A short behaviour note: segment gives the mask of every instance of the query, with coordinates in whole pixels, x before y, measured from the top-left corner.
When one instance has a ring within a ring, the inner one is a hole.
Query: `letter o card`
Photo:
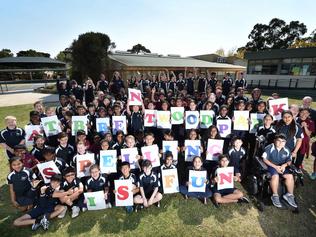
[[[133,197],[132,186],[133,188],[132,181],[130,180],[114,180],[115,186],[115,198],[116,206],[133,206]]]
[[[161,171],[164,194],[176,193],[179,192],[179,187],[178,174],[177,169],[162,169]]]
[[[88,192],[84,193],[84,195],[86,202],[88,210],[101,210],[106,208],[104,196],[104,192],[102,191],[98,191],[96,192]]]

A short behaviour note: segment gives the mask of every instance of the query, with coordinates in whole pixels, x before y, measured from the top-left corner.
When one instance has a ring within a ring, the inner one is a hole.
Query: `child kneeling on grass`
[[[40,196],[37,207],[36,206],[26,214],[16,219],[13,224],[15,226],[21,226],[32,225],[32,230],[37,230],[41,225],[45,231],[49,226],[48,218],[52,219],[60,214],[65,211],[66,207],[59,205],[59,199],[67,195],[67,192],[63,192],[59,191],[62,178],[57,174],[52,176],[50,184],[46,186],[42,186],[40,190]]]
[[[150,160],[144,160],[142,163],[142,167],[143,171],[140,176],[139,178],[140,188],[140,195],[135,196],[134,201],[135,204],[142,204],[145,208],[149,207],[154,204],[157,203],[157,207],[160,207],[160,201],[162,198],[162,194],[158,191],[159,187],[159,182],[158,177],[152,170],[152,165]]]
[[[232,203],[240,203],[244,202],[245,203],[249,203],[249,201],[244,195],[241,191],[236,188],[228,188],[220,190],[218,190],[217,184],[219,180],[218,181],[217,173],[217,169],[216,169],[213,176],[212,181],[214,185],[213,189],[213,193],[214,203],[216,207],[219,207],[218,203],[219,204]],[[218,168],[224,168],[228,167],[229,161],[230,163],[228,155],[220,155],[219,158],[218,162],[219,164]],[[239,176],[234,176],[234,180],[237,181],[239,180]]]

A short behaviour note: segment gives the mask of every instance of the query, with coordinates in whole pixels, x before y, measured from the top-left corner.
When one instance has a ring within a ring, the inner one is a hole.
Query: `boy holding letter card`
[[[234,180],[238,180],[238,178],[234,176],[234,174],[233,167],[228,167],[229,162],[229,158],[228,155],[220,155],[219,158],[219,165],[212,176],[212,182],[214,185],[213,189],[214,195],[213,194],[215,204],[218,208],[220,206],[217,204],[232,203],[240,203],[244,202],[245,203],[249,203],[249,201],[240,190],[234,188]]]

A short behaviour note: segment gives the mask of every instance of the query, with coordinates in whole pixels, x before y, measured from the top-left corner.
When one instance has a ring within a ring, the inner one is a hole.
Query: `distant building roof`
[[[271,59],[290,58],[305,58],[316,57],[316,47],[313,47],[309,48],[301,48],[281,49],[275,49],[252,52],[249,51],[245,53],[245,58],[249,60]]]
[[[233,69],[237,69],[244,70],[246,67],[223,63],[218,63],[195,59],[190,57],[168,56],[155,55],[149,54],[145,55],[129,54],[110,54],[109,58],[118,62],[126,66],[133,67],[191,67],[204,68]]]
[[[65,66],[67,64],[61,61],[46,57],[6,57],[4,58],[0,58],[0,62],[1,64],[10,63],[10,64],[15,63],[34,63],[51,64],[60,64]]]

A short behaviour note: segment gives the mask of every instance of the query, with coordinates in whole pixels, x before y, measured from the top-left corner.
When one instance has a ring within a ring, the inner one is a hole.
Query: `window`
[[[310,67],[311,69],[310,64],[303,64],[302,67],[300,74],[300,75],[305,76],[309,76],[310,74]]]
[[[272,64],[270,65],[263,65],[262,68],[262,74],[270,75],[274,75],[277,74],[278,66],[277,64]]]
[[[316,63],[312,63],[314,64],[311,64],[310,75],[316,75]]]
[[[280,74],[283,75],[289,75],[290,73],[290,66],[292,65],[288,64],[282,64],[281,67]]]
[[[292,75],[296,76],[300,75],[301,69],[302,71],[301,64],[291,64],[290,73]]]

